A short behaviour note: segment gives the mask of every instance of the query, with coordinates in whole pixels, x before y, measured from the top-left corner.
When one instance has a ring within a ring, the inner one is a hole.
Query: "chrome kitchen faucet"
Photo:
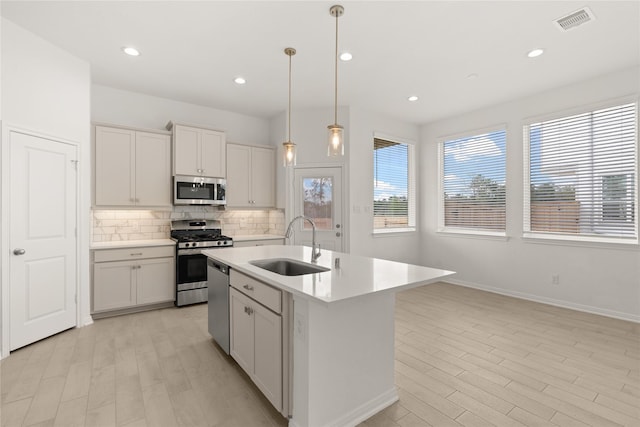
[[[319,243],[316,249],[316,225],[312,219],[304,215],[300,215],[292,219],[288,226],[287,230],[285,234],[285,238],[290,238],[293,229],[293,225],[296,220],[302,219],[307,221],[311,224],[312,228],[312,253],[311,262],[316,263],[318,258],[321,256]]]

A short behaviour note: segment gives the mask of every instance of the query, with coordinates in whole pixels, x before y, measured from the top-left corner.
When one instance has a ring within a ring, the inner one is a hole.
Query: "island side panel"
[[[394,377],[394,322],[395,294],[385,292],[372,294],[326,305],[299,298],[294,298],[294,329],[293,336],[294,352],[293,415],[290,425],[295,427],[320,426],[351,426],[356,425],[398,400]]]

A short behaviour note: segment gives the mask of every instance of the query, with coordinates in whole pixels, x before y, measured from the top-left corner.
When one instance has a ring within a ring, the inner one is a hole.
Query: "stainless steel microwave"
[[[204,177],[176,175],[174,178],[174,205],[226,205],[226,199],[225,192],[226,190],[226,179]]]

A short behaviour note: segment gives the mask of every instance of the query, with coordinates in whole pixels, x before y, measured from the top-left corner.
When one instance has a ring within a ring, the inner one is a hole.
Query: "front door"
[[[343,240],[344,230],[342,220],[342,167],[315,167],[313,168],[296,168],[294,174],[294,217],[304,215],[313,219],[316,225],[316,243],[319,243],[321,248],[339,252],[343,251]],[[312,238],[312,226],[306,221],[297,221],[295,225],[295,235],[293,239],[293,244],[311,246]]]
[[[10,254],[9,273],[10,329],[9,348],[13,350],[72,327],[76,326],[77,252],[76,234],[77,218],[77,149],[74,145],[14,131],[9,133],[10,153],[10,183],[9,234]]]

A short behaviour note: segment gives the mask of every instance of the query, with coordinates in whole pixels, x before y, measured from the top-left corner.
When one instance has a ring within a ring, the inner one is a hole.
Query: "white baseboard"
[[[328,426],[335,427],[351,427],[357,425],[396,402],[399,398],[395,385],[393,388],[347,413],[330,423]]]
[[[640,323],[640,316],[591,306],[584,305],[562,300],[558,300],[526,293],[518,292],[500,288],[493,287],[466,281],[451,279],[445,281],[452,284],[476,289],[498,294],[526,300],[555,306],[608,317],[632,322],[636,323]]]
[[[328,423],[323,427],[352,427],[357,425],[396,402],[399,398],[395,386],[393,388],[385,392],[373,399],[361,405],[349,412],[334,420]],[[305,426],[301,426],[292,419],[290,419],[287,427],[307,427]]]

